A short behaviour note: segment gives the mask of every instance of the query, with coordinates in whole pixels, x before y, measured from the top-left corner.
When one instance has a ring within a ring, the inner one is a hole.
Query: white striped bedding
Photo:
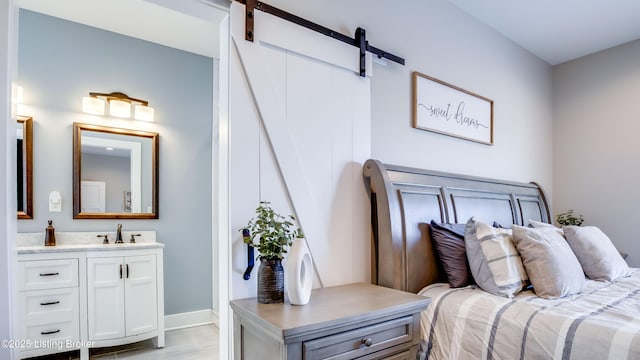
[[[423,312],[421,324],[422,336],[420,358],[439,359],[565,359],[599,359],[640,359],[640,269],[632,269],[632,275],[613,282],[603,282],[588,280],[585,289],[581,294],[559,299],[545,299],[538,297],[531,291],[524,291],[512,299],[492,295],[473,286],[454,289],[443,283],[433,284],[418,293],[432,298],[432,304]]]

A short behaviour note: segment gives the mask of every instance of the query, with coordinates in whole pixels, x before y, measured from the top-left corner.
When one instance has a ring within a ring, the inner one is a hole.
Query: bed
[[[523,291],[512,298],[501,297],[487,293],[474,285],[452,288],[446,283],[431,240],[430,220],[442,223],[465,223],[471,216],[489,223],[527,225],[530,220],[550,223],[550,213],[544,193],[538,184],[505,181],[383,164],[376,160],[368,160],[364,167],[364,179],[371,198],[372,246],[372,283],[423,295],[432,298],[432,303],[422,315],[422,337],[420,358],[451,359],[640,359],[640,270],[630,268],[630,275],[613,281],[586,280],[584,289],[580,293],[556,299],[543,299],[530,290]]]

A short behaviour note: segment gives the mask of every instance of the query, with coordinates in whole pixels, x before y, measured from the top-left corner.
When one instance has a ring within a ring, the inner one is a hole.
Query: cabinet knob
[[[373,344],[373,340],[370,338],[364,338],[366,339],[362,339],[362,344],[363,344],[368,347],[369,347]]]

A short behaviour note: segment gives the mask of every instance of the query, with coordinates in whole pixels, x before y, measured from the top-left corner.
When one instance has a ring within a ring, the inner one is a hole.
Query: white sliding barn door
[[[246,249],[239,231],[255,213],[259,200],[270,201],[276,210],[283,214],[295,214],[304,232],[317,269],[315,285],[331,286],[370,279],[370,225],[369,204],[362,178],[362,163],[370,157],[370,80],[371,58],[367,53],[367,77],[359,77],[358,49],[260,11],[255,11],[254,42],[244,41],[244,5],[235,2],[231,4],[230,86],[230,209],[233,240],[232,299],[255,296],[257,268],[248,282],[241,277],[246,265]]]

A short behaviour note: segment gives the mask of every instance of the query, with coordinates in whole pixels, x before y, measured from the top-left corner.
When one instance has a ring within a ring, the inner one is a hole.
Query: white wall
[[[14,51],[16,30],[14,21],[18,21],[12,0],[0,2],[0,49],[4,49],[0,53],[0,118],[3,119],[0,126],[0,141],[3,145],[0,149],[0,168],[4,174],[15,174],[12,168],[15,164],[14,160],[15,152],[15,118],[12,113],[10,104],[11,94],[11,82],[15,77],[16,55]],[[0,177],[0,204],[4,204],[0,208],[0,340],[11,339],[12,335],[11,302],[12,264],[15,260],[15,253],[16,203],[15,192],[14,178],[9,176]],[[0,359],[8,359],[11,355],[11,350],[0,346]]]
[[[554,91],[554,182],[555,192],[554,201],[556,213],[571,209],[585,216],[586,224],[600,227],[611,239],[620,251],[628,253],[627,262],[633,266],[640,266],[640,249],[637,244],[636,218],[640,196],[640,142],[637,137],[640,130],[640,113],[638,106],[640,88],[640,40],[632,42],[556,66],[553,73]]]
[[[387,163],[521,181],[538,181],[551,199],[552,193],[552,91],[551,67],[486,26],[481,24],[444,0],[421,1],[407,0],[395,5],[391,2],[379,0],[326,1],[272,0],[270,4],[351,36],[358,26],[365,27],[370,44],[405,58],[406,66],[389,63],[386,67],[375,65],[371,82],[372,156]],[[415,129],[411,125],[411,75],[412,71],[419,71],[456,85],[494,100],[494,120],[495,146],[489,146]],[[259,188],[247,187],[242,197],[229,200],[235,206],[253,206],[258,196]],[[258,163],[249,153],[242,153],[248,157],[241,163],[232,163],[230,167],[245,166],[247,178],[260,176]],[[243,281],[234,268],[232,276],[234,287],[243,287]],[[248,143],[259,141],[257,136],[243,138]],[[238,117],[231,116],[231,129]],[[238,258],[238,249],[234,248],[234,258]],[[229,96],[235,97],[233,88]],[[243,292],[234,291],[236,297]],[[231,144],[232,151],[238,144]]]
[[[271,0],[271,4],[343,33],[352,36],[358,26],[365,27],[370,44],[405,58],[407,65],[401,66],[391,62],[385,67],[375,65],[372,81],[372,156],[386,163],[526,182],[533,181],[540,183],[550,199],[552,195],[552,72],[550,66],[485,25],[480,23],[445,0],[408,0],[397,2],[378,0],[325,1]],[[412,128],[411,105],[411,75],[412,71],[419,71],[494,100],[494,146],[488,146]]]

